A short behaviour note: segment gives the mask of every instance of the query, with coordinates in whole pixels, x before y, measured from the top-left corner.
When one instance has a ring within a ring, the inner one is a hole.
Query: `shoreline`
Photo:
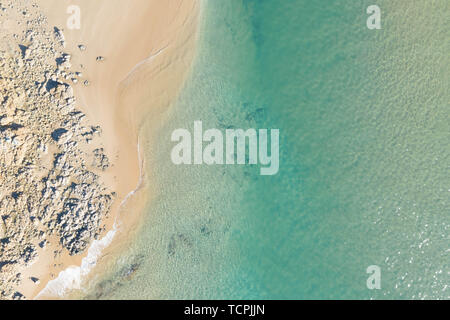
[[[28,297],[32,299],[65,298],[44,292],[51,281],[67,277],[67,273],[78,268],[82,271],[71,274],[83,281],[100,272],[103,258],[121,252],[137,231],[144,207],[152,197],[152,187],[145,184],[144,159],[139,158],[140,146],[139,129],[145,117],[154,116],[155,131],[158,123],[162,124],[165,112],[170,104],[176,97],[183,84],[192,62],[195,50],[195,33],[197,25],[199,3],[194,0],[184,1],[173,1],[162,3],[155,1],[136,1],[129,7],[119,0],[107,1],[103,0],[92,2],[85,0],[79,2],[82,13],[87,12],[84,16],[83,23],[87,31],[65,31],[68,52],[72,54],[73,64],[83,65],[83,80],[89,80],[89,86],[85,86],[81,83],[74,87],[77,104],[82,111],[86,113],[91,122],[99,124],[103,131],[102,143],[113,165],[108,174],[104,175],[103,179],[117,194],[108,218],[104,221],[107,229],[100,239],[90,244],[88,251],[79,256],[66,258],[53,271],[58,277],[41,278],[41,283]],[[61,15],[71,1],[48,0],[40,4],[48,18],[51,26],[63,26],[67,15]],[[140,19],[134,15],[134,23],[129,26],[118,25],[115,18],[124,16],[127,9],[129,14],[140,12]],[[112,237],[111,241],[103,248],[101,253],[96,253],[94,262],[90,253],[93,243],[100,244],[107,242],[107,237]],[[90,275],[84,274],[81,266],[85,261],[90,268]],[[111,38],[98,41],[96,35],[110,33]],[[138,33],[132,31],[146,29],[146,35],[130,36]],[[79,52],[78,45],[86,46],[86,52]],[[121,30],[122,37],[113,32],[114,28]],[[105,57],[104,61],[95,61],[97,56]],[[74,285],[76,290],[77,284],[73,282],[67,285]],[[131,51],[133,57],[128,57]]]

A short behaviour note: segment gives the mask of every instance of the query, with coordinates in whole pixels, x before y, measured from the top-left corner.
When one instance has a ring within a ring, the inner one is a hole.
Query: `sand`
[[[72,55],[72,65],[77,66],[83,74],[80,81],[74,88],[78,108],[82,110],[93,123],[98,123],[102,129],[102,142],[106,152],[112,163],[112,169],[102,178],[117,194],[107,226],[107,230],[118,228],[112,243],[102,254],[107,256],[122,250],[137,230],[144,206],[152,197],[152,186],[143,183],[143,160],[138,145],[141,139],[148,139],[151,143],[151,137],[139,137],[139,129],[142,122],[150,117],[156,134],[168,113],[170,105],[176,98],[190,69],[195,52],[195,44],[200,2],[193,0],[135,0],[131,1],[113,0],[82,0],[75,2],[81,8],[81,28],[72,30],[67,27],[66,22],[69,16],[65,11],[74,1],[62,0],[43,0],[38,3],[48,18],[51,25],[58,26],[64,33],[66,44],[66,51]],[[40,269],[40,285],[23,285],[21,289],[27,298],[34,298],[60,272],[71,266],[79,266],[85,255],[64,258],[58,265],[54,266],[51,257],[41,258],[33,267],[34,274]],[[38,298],[61,298],[42,293]],[[101,258],[96,269],[101,270]],[[83,85],[87,79],[89,85]],[[81,51],[79,45],[85,46]]]

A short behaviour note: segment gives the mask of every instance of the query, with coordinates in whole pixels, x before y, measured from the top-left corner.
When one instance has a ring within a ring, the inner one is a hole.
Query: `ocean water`
[[[189,79],[173,109],[172,115],[158,138],[156,167],[150,181],[157,186],[158,196],[146,209],[145,222],[133,244],[117,261],[108,274],[89,288],[88,298],[115,299],[354,299],[449,298],[450,159],[449,102],[449,31],[444,22],[449,19],[449,1],[348,1],[204,0],[197,56]],[[181,128],[193,129],[194,120],[203,120],[203,128],[280,128],[280,172],[274,176],[260,176],[258,166],[174,166],[170,160],[172,130]],[[375,3],[381,7],[382,30],[368,30],[366,8]],[[381,290],[368,290],[366,269],[372,265],[380,266]]]

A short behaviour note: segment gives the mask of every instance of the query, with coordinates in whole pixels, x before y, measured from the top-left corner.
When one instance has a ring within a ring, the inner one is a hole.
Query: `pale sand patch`
[[[103,178],[118,194],[107,225],[107,231],[112,228],[121,206],[119,223],[120,227],[111,245],[103,253],[103,257],[117,252],[124,248],[137,229],[144,204],[152,198],[152,186],[143,183],[141,168],[143,159],[138,158],[138,134],[141,123],[147,117],[151,117],[152,128],[156,133],[163,122],[169,106],[175,99],[184,82],[193,60],[200,3],[198,0],[134,0],[130,1],[116,0],[80,0],[75,2],[68,0],[44,0],[39,2],[48,18],[51,26],[57,26],[64,31],[67,46],[65,51],[72,54],[72,65],[75,70],[79,69],[83,75],[78,84],[74,86],[77,105],[88,117],[92,123],[99,124],[103,130],[102,141],[108,157],[112,160],[113,166]],[[39,260],[32,271],[40,275],[40,285],[24,284],[22,291],[29,298],[35,297],[52,278],[49,273],[56,274],[72,265],[80,265],[85,255],[77,257],[67,257],[60,259],[57,266],[53,266],[54,262],[49,256]],[[81,30],[69,30],[66,25],[68,5],[77,4],[81,10]],[[86,46],[85,52],[78,49],[79,44]],[[104,61],[96,61],[98,56],[105,57]],[[84,80],[89,80],[89,87],[83,84]],[[147,141],[152,142],[150,137],[146,137]]]

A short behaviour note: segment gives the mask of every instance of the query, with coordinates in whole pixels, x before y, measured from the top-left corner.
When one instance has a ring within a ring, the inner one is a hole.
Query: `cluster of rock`
[[[102,221],[108,214],[115,194],[100,182],[100,173],[111,165],[102,148],[91,147],[91,141],[102,134],[100,128],[89,124],[84,114],[77,109],[72,84],[76,83],[81,73],[72,71],[71,56],[63,52],[65,43],[63,32],[57,28],[49,28],[46,18],[35,10],[26,9],[28,1],[13,0],[0,3],[0,187],[0,298],[24,298],[15,288],[23,281],[20,270],[35,261],[41,248],[45,249],[51,238],[59,239],[58,250],[53,253],[57,256],[66,250],[72,255],[81,253],[105,230]],[[12,32],[1,27],[5,21],[19,21],[18,25],[24,29],[20,32]]]

